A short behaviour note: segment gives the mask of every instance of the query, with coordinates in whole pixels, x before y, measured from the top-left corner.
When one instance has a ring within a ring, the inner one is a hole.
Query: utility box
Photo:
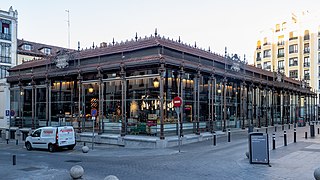
[[[268,134],[261,133],[257,132],[254,132],[249,134],[249,155],[250,163],[253,164],[269,164],[269,149]]]

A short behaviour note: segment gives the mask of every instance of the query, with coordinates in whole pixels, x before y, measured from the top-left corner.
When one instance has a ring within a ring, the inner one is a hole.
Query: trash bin
[[[310,124],[310,135],[311,137],[315,137],[315,129],[314,124]]]

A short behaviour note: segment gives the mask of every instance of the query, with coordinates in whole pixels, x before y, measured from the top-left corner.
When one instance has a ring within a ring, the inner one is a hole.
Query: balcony
[[[290,68],[292,66],[298,66],[298,62],[293,62],[295,63],[289,64]]]
[[[11,34],[0,33],[0,39],[11,41]]]
[[[306,80],[310,80],[310,75],[304,75],[304,79]]]
[[[278,46],[282,46],[286,43],[283,41],[279,41],[278,44]]]
[[[256,61],[261,61],[261,57],[256,57]]]
[[[304,40],[310,40],[310,35],[305,35],[304,38]]]
[[[271,45],[271,43],[269,42],[267,42],[262,45],[264,46]]]
[[[304,67],[310,67],[310,63],[309,62],[305,62],[304,65]]]
[[[305,55],[306,53],[310,53],[310,49],[309,48],[307,48],[305,49],[304,50]]]
[[[278,54],[277,57],[279,58],[284,57],[284,54]]]
[[[290,37],[289,40],[293,40],[298,39],[298,37]]]
[[[261,46],[257,46],[256,50],[261,50]]]

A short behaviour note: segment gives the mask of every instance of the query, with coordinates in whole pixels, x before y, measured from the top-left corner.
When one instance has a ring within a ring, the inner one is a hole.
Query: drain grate
[[[82,161],[80,160],[67,160],[65,162],[77,163]]]
[[[30,167],[21,169],[20,170],[24,171],[29,171],[27,172],[31,171],[34,171],[39,170],[42,168],[34,167]]]

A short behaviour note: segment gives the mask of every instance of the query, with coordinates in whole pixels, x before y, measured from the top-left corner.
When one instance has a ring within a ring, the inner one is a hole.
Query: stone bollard
[[[89,147],[87,146],[83,146],[82,149],[83,154],[84,153],[88,153],[89,149]]]
[[[246,152],[245,154],[248,159],[249,157],[249,152]]]
[[[77,165],[73,166],[70,170],[70,176],[74,179],[78,179],[82,177],[84,173],[84,171],[83,167],[79,165]]]
[[[110,175],[106,177],[105,176],[104,180],[120,180],[116,177],[118,176]]]
[[[316,180],[320,180],[320,168],[318,168],[314,170],[314,177]]]

